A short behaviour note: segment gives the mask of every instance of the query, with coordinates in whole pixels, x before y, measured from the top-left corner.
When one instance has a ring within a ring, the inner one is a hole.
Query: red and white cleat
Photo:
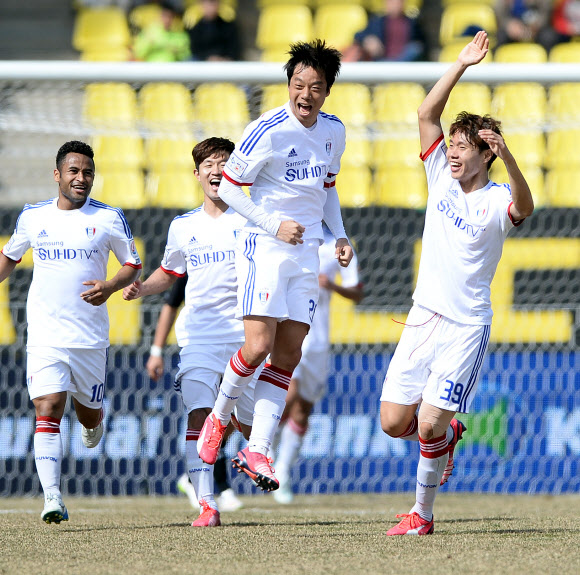
[[[206,463],[212,465],[216,463],[226,429],[228,424],[222,425],[212,412],[207,417],[202,428],[197,444],[198,453],[201,459]]]
[[[433,518],[429,521],[423,519],[418,513],[414,512],[409,514],[400,514],[396,515],[396,518],[404,517],[397,525],[387,531],[386,536],[406,535],[428,535],[433,533],[434,529],[434,522]]]
[[[279,482],[274,474],[274,470],[271,466],[272,460],[268,458],[264,455],[258,452],[251,452],[248,447],[238,452],[237,456],[232,460],[234,466],[238,468],[238,472],[245,472],[254,482],[254,483],[264,491],[273,491],[279,488]]]
[[[197,519],[192,523],[192,527],[216,527],[221,525],[220,514],[218,510],[211,508],[207,502],[203,498],[199,502],[202,507],[202,511]]]
[[[457,444],[462,438],[463,433],[467,430],[466,426],[460,421],[454,418],[450,423],[454,433],[453,438],[448,447],[449,458],[439,485],[444,485],[452,475],[454,467],[454,451]]]

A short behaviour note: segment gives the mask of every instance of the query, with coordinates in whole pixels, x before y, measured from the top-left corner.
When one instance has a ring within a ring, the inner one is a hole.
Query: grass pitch
[[[413,494],[355,495],[298,497],[292,505],[280,508],[268,494],[244,498],[245,507],[234,513],[222,513],[222,528],[191,528],[190,523],[196,516],[185,497],[65,498],[71,520],[54,526],[41,523],[42,498],[0,500],[0,574],[55,575],[148,574],[265,575],[324,574],[375,575],[423,573],[428,575],[511,574],[580,574],[580,496],[546,496],[438,495],[435,511],[435,534],[423,537],[385,537],[386,530],[395,523],[395,514],[407,512],[413,501]]]

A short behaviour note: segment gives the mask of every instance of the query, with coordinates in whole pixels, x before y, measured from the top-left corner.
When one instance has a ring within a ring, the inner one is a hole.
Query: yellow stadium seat
[[[443,46],[441,48],[438,59],[439,62],[451,63],[456,61],[459,54],[465,46],[469,43],[471,39],[467,37],[461,37],[460,39],[454,40]],[[493,54],[490,49],[480,64],[488,64],[493,62]]]
[[[549,61],[555,63],[580,63],[580,42],[575,42],[561,43],[552,47],[549,53]]]
[[[260,56],[260,60],[266,62],[273,62],[284,63],[288,60],[289,56],[288,52],[289,48],[289,45],[282,45],[269,48],[262,51]]]
[[[109,337],[111,345],[133,345],[138,344],[141,338],[140,314],[141,299],[126,302],[122,297],[122,289],[111,295],[106,304],[108,309],[110,326],[109,333]],[[111,253],[109,259],[107,270],[107,278],[109,279],[115,276],[119,269],[120,265],[113,253]],[[139,238],[135,238],[135,245],[142,262],[145,261],[144,242]]]
[[[492,6],[479,2],[453,3],[443,9],[441,18],[440,29],[440,44],[444,46],[462,37],[466,29],[471,26],[476,26],[481,28],[486,31],[490,39],[490,46],[493,46],[495,35],[497,31],[497,24],[495,12]],[[471,38],[465,36],[467,44]]]
[[[333,4],[323,5],[316,10],[314,17],[314,36],[325,40],[327,44],[339,50],[342,50],[351,45],[357,32],[362,30],[366,27],[368,20],[367,12],[363,7],[357,4],[343,4],[339,3]]]
[[[530,188],[534,202],[535,208],[543,208],[550,204],[546,191],[544,172],[541,167],[532,165],[526,165],[518,164]],[[490,172],[490,179],[497,183],[510,183],[505,165],[501,160],[496,159],[492,165]]]
[[[491,103],[492,97],[490,88],[486,85],[481,83],[469,83],[463,82],[456,85],[452,91],[443,112],[442,117],[443,121],[450,124],[460,112],[465,111],[480,115],[489,114],[491,111]]]
[[[405,13],[410,17],[417,17],[424,3],[424,0],[405,0],[405,6],[404,4]],[[385,10],[385,0],[367,0],[363,2],[363,4],[371,14],[384,14]],[[314,0],[318,2],[329,2],[332,0]]]
[[[123,209],[137,209],[145,207],[148,203],[145,193],[145,187],[143,171],[135,169],[133,170],[124,170],[105,172],[101,172],[97,171],[96,174],[91,197],[114,207],[119,207]]]
[[[444,8],[453,4],[473,4],[474,0],[441,0],[441,3]],[[479,0],[481,4],[485,4],[490,6],[494,6],[496,4],[497,0]]]
[[[374,182],[375,192],[375,197],[378,205],[415,209],[421,210],[426,208],[427,200],[427,185],[425,171],[416,168],[397,166],[389,166],[380,168],[376,173]]]
[[[293,1],[287,0],[257,0],[257,6],[260,10],[270,6],[283,5],[300,5],[311,6],[313,0],[297,0]]]
[[[548,117],[550,121],[564,127],[570,125],[570,123],[580,123],[580,83],[557,83],[550,87],[548,91]]]
[[[102,171],[107,172],[115,170],[128,169],[142,169],[144,166],[144,152],[142,139],[138,133],[127,135],[95,135],[92,140],[92,145],[95,155],[95,162],[97,171]]]
[[[374,167],[378,169],[390,166],[394,166],[411,167],[422,171],[422,162],[420,158],[421,147],[418,134],[414,137],[383,137],[374,141],[373,152],[372,158]]]
[[[260,107],[261,113],[263,113],[274,108],[284,105],[289,99],[288,84],[272,84],[264,86],[262,94],[262,98]]]
[[[576,166],[571,168],[560,168],[549,170],[546,177],[546,187],[551,206],[555,207],[580,208],[580,194],[578,190],[578,183],[580,180],[580,168]]]
[[[195,89],[193,98],[196,118],[200,122],[205,136],[217,135],[237,141],[250,119],[246,94],[242,88],[234,84],[228,83],[206,83],[200,85]]]
[[[373,92],[373,113],[375,122],[385,125],[385,129],[389,131],[396,129],[412,130],[418,133],[417,122],[417,110],[425,98],[426,92],[422,85],[417,83],[396,83],[383,84],[376,86]]]
[[[193,107],[191,93],[185,85],[175,82],[152,82],[144,85],[139,92],[139,104],[141,116],[147,127],[156,131],[174,131],[179,127],[185,127],[193,121]]]
[[[147,193],[152,206],[166,208],[178,208],[187,211],[194,209],[203,203],[204,195],[201,187],[192,170],[174,170],[161,173],[151,173],[147,178]]]
[[[193,171],[194,165],[192,155],[192,150],[196,143],[193,137],[186,134],[181,136],[155,137],[148,138],[145,142],[145,155],[147,168],[151,171],[157,173],[174,170],[188,171]]]
[[[124,129],[134,128],[137,120],[137,99],[135,90],[127,83],[91,83],[86,86],[83,105],[83,116],[93,126],[101,128]]]
[[[134,29],[139,30],[146,28],[152,24],[161,22],[161,15],[162,9],[159,3],[146,3],[134,6],[129,12],[128,18],[130,24]]]
[[[330,94],[327,98],[322,109],[325,112],[336,116],[346,125],[364,126],[372,121],[372,115],[371,94],[369,88],[363,84],[351,83],[336,83],[331,89]]]
[[[371,165],[372,150],[371,143],[366,132],[367,131],[354,129],[347,132],[346,144],[346,148],[341,160],[341,165],[351,167],[362,166],[366,167]]]
[[[185,11],[183,17],[183,27],[187,29],[193,28],[202,17],[203,13],[199,4],[191,4]],[[226,21],[231,22],[236,19],[236,8],[231,4],[220,2],[218,12],[222,19]]]
[[[120,7],[114,6],[94,8],[84,8],[77,15],[74,23],[72,43],[73,47],[80,52],[88,50],[119,46],[131,46],[131,37],[129,27],[124,11]]]
[[[548,132],[547,139],[546,168],[550,169],[555,168],[576,167],[580,167],[580,156],[578,153],[578,145],[580,142],[580,128],[575,128],[571,129],[558,129]]]
[[[82,51],[80,55],[80,61],[86,61],[113,62],[122,62],[131,60],[131,52],[129,48],[125,46],[113,46],[115,47],[110,47],[89,49]]]
[[[520,168],[524,166],[539,167],[543,167],[546,155],[546,143],[544,133],[540,130],[526,131],[510,133],[504,133],[504,138],[507,145],[514,156]],[[502,163],[499,159],[495,163]]]
[[[285,5],[274,5],[264,7],[259,13],[257,26],[256,45],[260,50],[270,50],[274,49],[287,50],[290,44],[299,41],[310,41],[313,37],[313,20],[311,11],[306,5],[287,4]]]
[[[533,43],[522,42],[520,43],[513,43],[501,45],[495,49],[494,56],[494,62],[499,63],[531,63],[538,64],[548,62],[548,54],[544,47],[539,44]]]
[[[494,90],[492,98],[492,115],[502,121],[504,128],[508,129],[519,126],[523,126],[529,129],[536,125],[542,125],[546,118],[547,100],[545,88],[539,83],[530,82],[526,83],[506,83],[498,85]]]
[[[366,207],[374,204],[372,184],[372,176],[370,168],[365,166],[344,166],[340,171],[336,179],[336,186],[340,201],[342,207]]]

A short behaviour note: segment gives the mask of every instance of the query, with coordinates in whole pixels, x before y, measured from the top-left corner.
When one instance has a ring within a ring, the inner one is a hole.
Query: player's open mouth
[[[312,111],[312,107],[313,106],[309,105],[298,103],[298,105],[297,106],[301,114],[308,114]]]
[[[219,187],[221,180],[222,179],[216,178],[212,179],[209,182],[211,186],[217,189]]]
[[[449,163],[451,171],[454,172],[458,171],[461,167],[461,164],[456,162],[451,162]]]

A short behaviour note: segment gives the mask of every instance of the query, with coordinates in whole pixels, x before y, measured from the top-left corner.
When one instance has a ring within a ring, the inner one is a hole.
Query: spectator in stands
[[[424,55],[425,43],[423,35],[416,19],[408,17],[404,11],[404,0],[385,0],[385,14],[371,17],[366,28],[356,34],[352,45],[345,50],[343,61],[412,61],[421,60]]]
[[[548,50],[550,46],[550,17],[552,0],[498,0],[495,7],[498,24],[497,45],[520,42],[537,42]]]
[[[553,38],[552,46],[559,43],[568,42],[577,37],[580,37],[580,0],[557,0],[554,5],[552,16]]]
[[[179,27],[181,15],[181,10],[169,2],[160,2],[161,10],[161,20],[143,29],[136,37],[133,48],[134,56],[136,60],[151,62],[174,62],[190,60],[189,38],[186,32]]]
[[[219,0],[201,0],[200,4],[202,11],[202,16],[192,29],[188,29],[192,59],[203,61],[229,61],[242,59],[237,25],[235,21],[226,21],[219,15]]]

